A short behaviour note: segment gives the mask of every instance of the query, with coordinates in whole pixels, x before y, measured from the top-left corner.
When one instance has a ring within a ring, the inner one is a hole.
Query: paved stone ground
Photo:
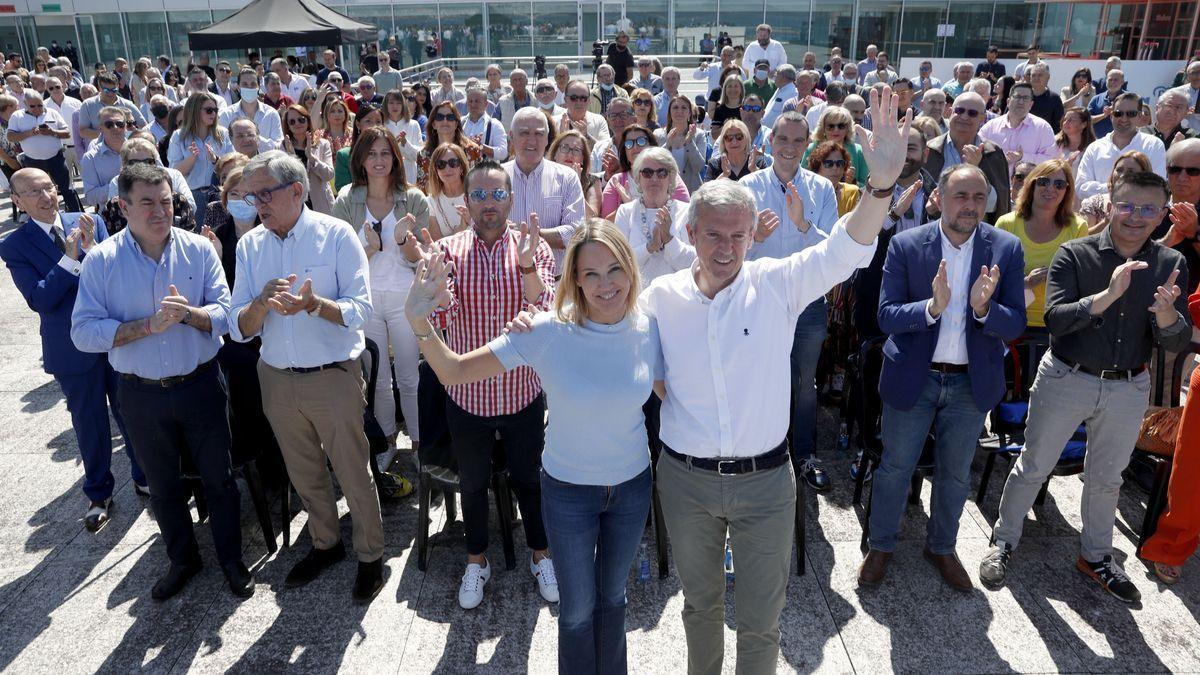
[[[387,586],[367,609],[350,604],[354,565],[345,562],[304,590],[284,590],[282,578],[308,547],[302,512],[291,523],[298,545],[269,556],[243,488],[245,555],[259,582],[254,598],[238,603],[225,589],[206,528],[197,528],[208,566],[181,596],[161,604],[150,600],[149,587],[166,566],[165,553],[147,505],[134,494],[120,444],[113,458],[118,485],[112,523],[96,536],[83,531],[82,467],[60,389],[41,369],[37,323],[5,274],[0,274],[0,344],[6,359],[0,370],[0,471],[6,494],[0,505],[0,669],[13,673],[123,671],[277,672],[286,668],[302,672],[552,672],[556,662],[556,610],[542,602],[522,559],[516,571],[496,570],[481,608],[464,613],[455,602],[463,555],[450,545],[433,548],[428,573],[417,571],[413,546],[417,517],[413,499],[385,505]],[[1130,487],[1122,497],[1117,528],[1118,552],[1145,598],[1141,607],[1124,607],[1075,571],[1081,483],[1077,477],[1053,479],[1048,503],[1034,513],[1005,590],[957,594],[944,586],[920,554],[930,494],[926,480],[920,506],[909,508],[903,541],[886,582],[873,592],[858,591],[854,578],[859,561],[860,511],[851,505],[850,456],[834,449],[835,418],[823,410],[819,448],[837,481],[828,495],[808,495],[807,575],[790,577],[779,671],[864,672],[1139,672],[1200,670],[1200,566],[1189,560],[1183,583],[1169,590],[1157,584],[1133,558],[1132,532],[1141,524],[1143,492]],[[685,643],[680,617],[683,601],[676,575],[642,585],[630,580],[628,621],[629,663],[635,673],[677,673],[685,671]],[[995,517],[1001,479],[998,475],[983,508],[970,501],[963,515],[958,550],[973,576]],[[725,669],[733,672],[733,596],[729,594]],[[433,512],[433,529],[441,528],[446,514],[440,507]],[[13,228],[5,221],[0,237]]]

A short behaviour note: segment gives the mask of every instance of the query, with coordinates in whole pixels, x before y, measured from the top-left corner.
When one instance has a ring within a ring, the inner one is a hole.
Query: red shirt
[[[453,298],[450,307],[435,313],[430,319],[435,328],[449,330],[448,346],[456,353],[465,354],[486,344],[500,335],[505,324],[526,307],[522,278],[517,261],[517,244],[521,235],[511,222],[505,233],[490,250],[472,228],[439,240],[436,245],[454,265],[454,273],[448,282]],[[472,414],[483,417],[513,414],[527,407],[541,391],[540,381],[531,368],[523,366],[493,378],[473,383],[446,387],[448,394],[459,407]],[[554,257],[547,242],[541,241],[535,255],[534,266],[545,288],[535,304],[539,309],[550,310],[553,301],[555,268]]]

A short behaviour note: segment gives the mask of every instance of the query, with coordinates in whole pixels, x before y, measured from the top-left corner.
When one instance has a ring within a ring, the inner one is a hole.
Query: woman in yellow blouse
[[[837,199],[839,217],[854,209],[861,196],[861,191],[855,181],[855,170],[852,165],[852,157],[841,143],[836,141],[826,140],[818,143],[809,151],[804,162],[805,168],[832,181]]]
[[[1074,179],[1070,164],[1062,159],[1052,159],[1039,164],[1029,173],[1017,198],[1014,210],[1000,218],[996,224],[997,228],[1011,233],[1019,238],[1025,255],[1025,292],[1028,327],[1045,329],[1044,319],[1046,283],[1049,267],[1054,255],[1062,243],[1088,235],[1087,223],[1074,212]]]

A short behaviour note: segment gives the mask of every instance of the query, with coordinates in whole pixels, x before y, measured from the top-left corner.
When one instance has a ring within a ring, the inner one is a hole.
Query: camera
[[[538,54],[534,56],[535,74],[535,79],[541,79],[547,77],[546,66],[546,55]]]
[[[595,41],[592,45],[593,66],[593,70],[596,70],[603,62],[604,56],[609,43],[606,41]]]

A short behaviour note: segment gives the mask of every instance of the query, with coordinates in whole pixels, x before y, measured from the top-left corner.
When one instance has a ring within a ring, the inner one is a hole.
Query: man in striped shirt
[[[520,367],[494,378],[470,384],[448,386],[447,421],[452,437],[452,449],[458,466],[469,562],[459,590],[459,603],[465,610],[479,606],[491,571],[485,555],[488,544],[488,493],[496,434],[504,441],[508,472],[514,484],[523,519],[526,540],[532,552],[530,568],[546,601],[558,602],[558,591],[541,516],[540,457],[543,449],[545,400],[539,379],[530,367]],[[448,330],[448,346],[459,354],[468,353],[500,335],[504,325],[530,303],[548,311],[553,300],[555,267],[550,247],[540,237],[537,213],[518,226],[507,219],[512,208],[512,180],[500,165],[486,158],[474,166],[466,177],[466,202],[474,226],[436,243],[454,265],[455,275],[450,281],[451,303],[430,317],[435,328]]]

